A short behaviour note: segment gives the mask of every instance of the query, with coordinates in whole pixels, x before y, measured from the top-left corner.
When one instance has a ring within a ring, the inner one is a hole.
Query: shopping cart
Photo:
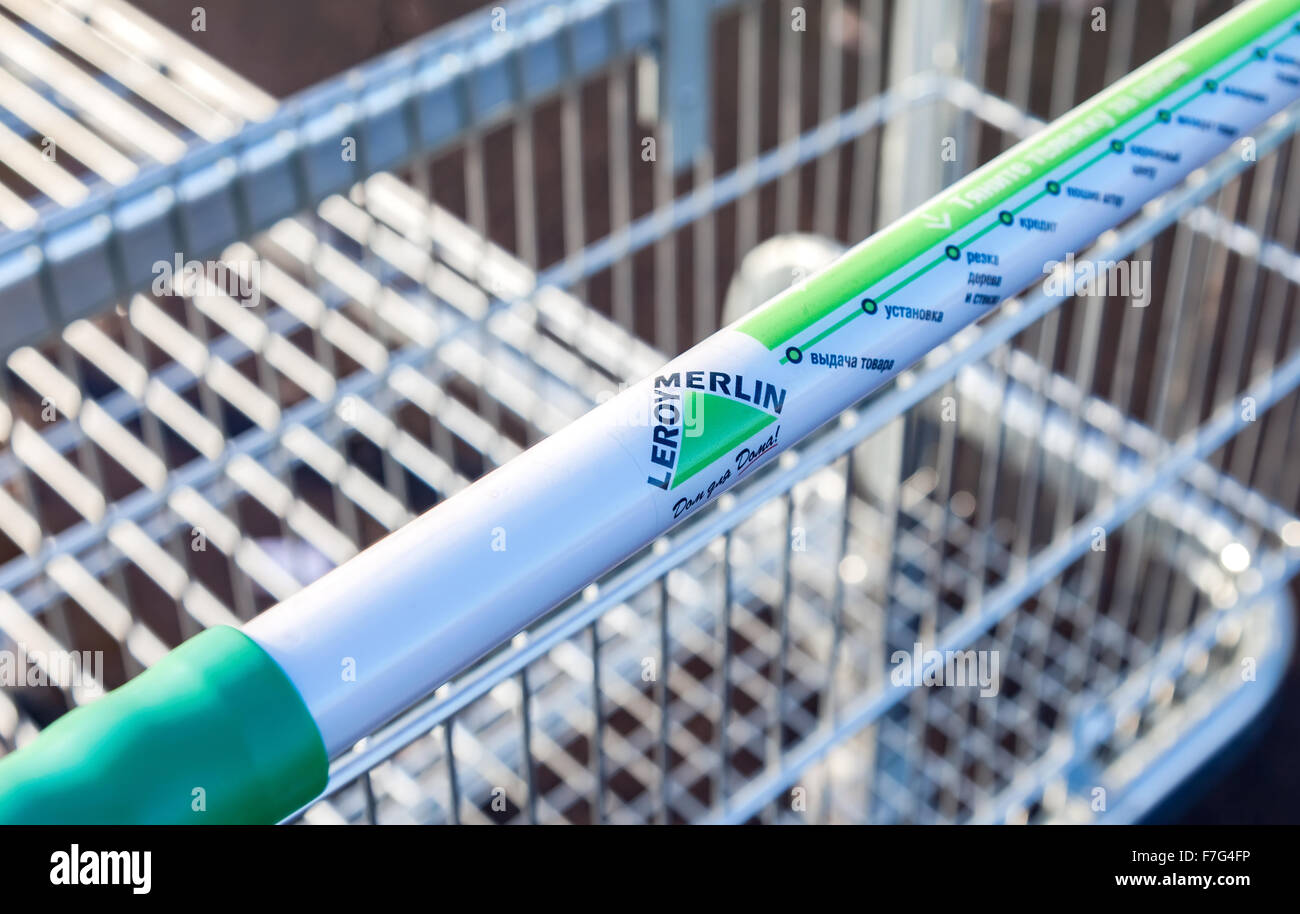
[[[1293,315],[1300,264],[1300,152],[1294,108],[1099,242],[1089,257],[1151,262],[1150,305],[1120,295],[1054,296],[1035,289],[964,331],[892,384],[334,760],[325,794],[292,818],[310,822],[965,822],[1130,821],[1142,818],[1264,708],[1279,681],[1294,638],[1289,580],[1300,561],[1300,475],[1291,459],[1300,377],[1300,327]],[[10,326],[0,413],[0,628],[16,651],[102,650],[104,686],[121,684],[200,628],[248,620],[717,329],[724,302],[759,304],[740,263],[765,238],[787,239],[789,283],[818,267],[789,235],[812,234],[827,248],[861,238],[1227,8],[1227,3],[1105,3],[1110,23],[1098,32],[1094,3],[974,2],[941,16],[926,2],[603,3],[510,6],[501,32],[489,12],[417,42],[415,56],[455,44],[454,123],[420,126],[438,139],[398,177],[362,156],[343,191],[267,227],[276,199],[253,197],[211,222],[183,217],[161,230],[220,251],[231,277],[257,270],[255,303],[220,294],[156,295],[121,265],[78,298],[88,258],[65,257],[34,281],[51,328]],[[44,4],[3,2],[42,36],[10,75],[113,148],[126,145],[84,111],[68,112],[51,41],[102,71],[96,81],[180,143],[231,135],[271,116],[265,97],[112,0],[80,0],[59,26]],[[97,689],[60,685],[0,691],[0,742],[11,749]],[[929,688],[896,675],[915,648],[998,659],[990,687]],[[16,231],[31,222],[34,190],[73,206],[92,178],[4,159],[28,191],[6,199]],[[395,56],[312,91],[303,107],[353,104],[376,85],[400,94],[410,57]],[[152,170],[144,177],[200,208],[221,191],[220,155],[212,154],[207,184]],[[141,144],[113,159],[128,186],[146,155],[168,162],[168,145]],[[284,199],[314,198],[310,173]],[[96,296],[136,289],[103,312]],[[335,134],[314,137],[336,157]]]

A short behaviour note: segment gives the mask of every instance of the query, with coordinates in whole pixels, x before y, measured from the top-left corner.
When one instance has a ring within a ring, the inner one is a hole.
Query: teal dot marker
[[[1208,92],[1216,92],[1218,88],[1218,81],[1214,79],[1207,79],[1204,83],[1204,89]]]
[[[1054,180],[1049,180],[1046,184],[1046,189],[1049,194],[1054,195],[1059,195],[1061,188],[1060,183]]]
[[[1157,119],[1163,123],[1170,123],[1172,117],[1171,112],[1166,109],[1160,109],[1157,113]]]
[[[801,362],[803,355],[801,350],[795,346],[791,346],[786,349],[785,354],[788,361],[794,364]]]
[[[946,245],[945,253],[948,258],[952,260],[958,260],[961,255],[960,248],[955,245]]]
[[[869,315],[876,313],[878,307],[876,301],[870,298],[863,298],[860,305],[863,312]]]
[[[1014,218],[1013,214],[1009,211],[1003,210],[999,212],[998,219],[1004,225],[1009,226],[1013,224]]]

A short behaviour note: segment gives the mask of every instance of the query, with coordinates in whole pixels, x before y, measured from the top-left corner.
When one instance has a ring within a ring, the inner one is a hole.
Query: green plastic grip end
[[[63,715],[28,746],[0,760],[0,823],[57,824],[272,824],[316,797],[328,781],[328,759],[321,735],[300,694],[277,663],[255,642],[235,628],[214,627],[182,644],[151,668],[99,700]]]

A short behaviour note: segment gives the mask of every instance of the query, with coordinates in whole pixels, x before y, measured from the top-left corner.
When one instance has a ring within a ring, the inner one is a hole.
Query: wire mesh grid
[[[111,0],[9,0],[0,6],[0,87],[4,101],[0,127],[0,226],[13,230],[32,226],[44,206],[70,207],[85,200],[98,185],[126,186],[151,164],[170,164],[181,158],[193,138],[212,141],[228,137],[247,121],[263,119],[274,109],[274,100],[131,7]]]
[[[1150,261],[1155,282],[1149,308],[1117,296],[1015,299],[877,396],[337,760],[325,798],[301,813],[306,822],[1078,821],[1139,816],[1176,781],[1171,753],[1194,733],[1267,697],[1239,672],[1290,650],[1289,578],[1300,546],[1293,450],[1300,335],[1294,316],[1300,156],[1291,116],[1257,137],[1258,160],[1224,159],[1099,243],[1095,255]],[[257,273],[254,304],[202,287],[193,294],[144,293],[10,357],[0,404],[0,630],[23,650],[104,650],[104,684],[118,685],[201,627],[250,618],[717,328],[729,279],[758,240],[799,231],[851,241],[1021,137],[1228,6],[1210,3],[1143,4],[1110,3],[1111,27],[1094,33],[1084,4],[975,3],[918,62],[898,38],[915,10],[888,2],[727,5],[711,17],[711,145],[683,164],[657,111],[655,57],[626,58],[533,106],[500,115],[400,177],[381,174],[223,253],[232,274]],[[998,694],[894,682],[894,655],[918,645],[999,658]],[[54,686],[0,693],[0,742],[10,749],[88,694]],[[206,136],[201,115],[141,94],[137,108],[179,137]],[[223,130],[266,111],[261,95],[222,74]],[[61,34],[69,51],[129,88],[180,80],[161,51],[135,84]],[[957,139],[958,157],[927,170],[906,160],[924,130]],[[109,4],[64,4],[89,31]],[[800,10],[808,31],[787,27]]]

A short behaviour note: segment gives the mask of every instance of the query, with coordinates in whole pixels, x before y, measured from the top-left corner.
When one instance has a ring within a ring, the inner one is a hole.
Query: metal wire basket
[[[305,822],[959,822],[1130,821],[1140,819],[1263,707],[1277,685],[1294,637],[1287,581],[1300,563],[1300,475],[1294,464],[1300,325],[1294,318],[1300,221],[1300,156],[1294,109],[1254,139],[1253,156],[1221,159],[1101,240],[1090,256],[1151,262],[1155,283],[1149,307],[1120,296],[1057,297],[1037,291],[1007,304],[771,467],[464,673],[335,762],[326,795],[299,814]],[[802,231],[831,244],[857,240],[1227,7],[1225,2],[1109,3],[1110,27],[1096,32],[1092,5],[989,0],[937,18],[927,2],[647,4],[610,0],[555,10],[540,3],[510,7],[504,34],[483,15],[422,43],[457,42],[464,118],[399,177],[381,171],[260,232],[245,212],[218,241],[231,276],[258,269],[252,306],[214,290],[129,296],[114,311],[52,315],[53,332],[11,328],[0,424],[0,632],[22,651],[103,650],[105,685],[119,685],[199,628],[250,618],[717,329],[730,280],[757,242]],[[5,0],[5,9],[99,70],[98,83],[173,140],[217,139],[270,116],[267,99],[115,2],[84,0],[54,8]],[[5,42],[2,56],[30,109],[2,106],[41,134],[29,111],[96,123],[92,105],[70,107],[51,46]],[[15,182],[0,217],[21,231],[45,191],[54,205],[76,203],[95,178],[5,157]],[[8,750],[90,693],[53,686],[0,691],[0,743]],[[928,649],[999,664],[995,679],[939,689],[908,678],[899,657]],[[102,130],[81,162],[106,181],[169,149]],[[332,100],[397,81],[398,62],[383,61],[311,96]],[[550,43],[568,49],[546,92],[529,92],[530,53]],[[160,186],[188,194],[174,173],[150,172]],[[201,97],[177,60],[207,74]],[[816,266],[792,255],[787,283]],[[730,300],[755,299],[740,280]]]

